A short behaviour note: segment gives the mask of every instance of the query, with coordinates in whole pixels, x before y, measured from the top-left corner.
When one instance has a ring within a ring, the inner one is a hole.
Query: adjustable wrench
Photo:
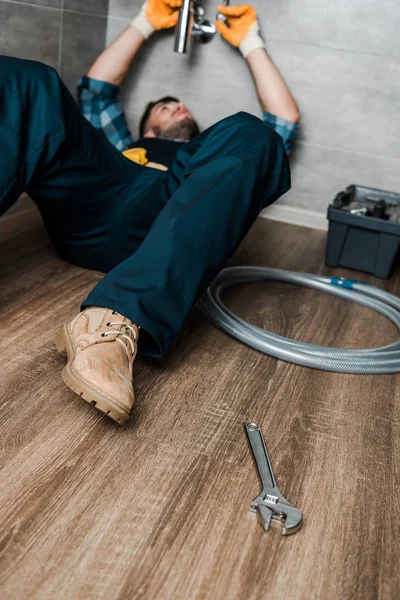
[[[294,507],[282,496],[277,488],[270,461],[260,426],[256,423],[245,423],[244,428],[262,485],[262,491],[251,503],[250,510],[257,513],[258,520],[266,531],[269,529],[271,518],[283,521],[284,525],[282,535],[289,535],[296,532],[301,528],[303,519],[302,512]]]

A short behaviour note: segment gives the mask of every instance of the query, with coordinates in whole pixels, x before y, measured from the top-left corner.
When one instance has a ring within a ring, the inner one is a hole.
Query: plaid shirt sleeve
[[[125,150],[133,144],[134,140],[126,122],[123,107],[117,98],[119,90],[119,86],[106,82],[83,76],[78,83],[78,100],[81,111],[84,117],[97,129],[103,132],[108,141],[121,151]]]
[[[288,154],[290,153],[294,140],[297,134],[299,128],[298,124],[272,114],[268,112],[264,112],[263,116],[263,120],[265,124],[273,129],[282,137],[284,142],[285,148]]]

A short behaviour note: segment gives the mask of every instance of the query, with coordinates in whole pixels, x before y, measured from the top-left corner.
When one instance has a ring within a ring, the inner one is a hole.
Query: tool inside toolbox
[[[334,208],[348,212],[355,215],[370,217],[398,223],[400,223],[400,204],[396,197],[397,195],[391,194],[386,198],[373,193],[368,194],[368,188],[363,194],[363,189],[358,186],[349,186],[346,191],[337,195],[333,203]]]

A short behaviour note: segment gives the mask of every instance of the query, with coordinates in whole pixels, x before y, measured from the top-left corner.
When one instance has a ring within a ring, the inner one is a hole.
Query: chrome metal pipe
[[[227,24],[227,18],[222,14],[218,12],[216,18],[226,24]],[[225,6],[230,6],[230,0],[222,0],[222,5]]]
[[[187,53],[189,51],[191,38],[192,34],[194,17],[192,7],[192,0],[184,0],[179,14],[179,18],[176,30],[175,39],[174,51],[181,54]]]

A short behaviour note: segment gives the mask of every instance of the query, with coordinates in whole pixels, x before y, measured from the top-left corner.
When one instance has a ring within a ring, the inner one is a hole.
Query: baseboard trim
[[[327,231],[328,229],[328,222],[326,215],[318,212],[285,205],[273,205],[261,211],[260,216],[272,220],[280,221],[301,226]]]

